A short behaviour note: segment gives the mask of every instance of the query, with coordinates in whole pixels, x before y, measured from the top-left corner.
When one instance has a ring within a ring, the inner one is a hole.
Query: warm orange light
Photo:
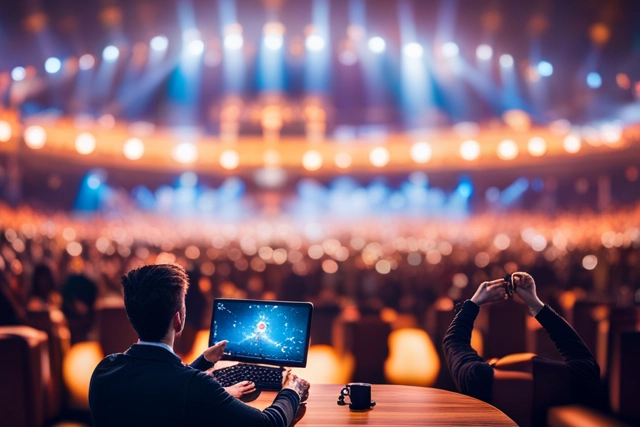
[[[30,126],[25,129],[24,136],[25,144],[29,147],[33,149],[40,149],[45,145],[46,141],[46,131],[40,126]]]
[[[581,141],[577,136],[573,135],[569,135],[564,138],[563,142],[563,146],[565,150],[569,153],[577,153],[581,148]]]
[[[12,128],[10,124],[6,121],[0,120],[0,142],[7,142],[11,139],[12,135]]]
[[[528,150],[531,155],[537,157],[541,156],[545,154],[547,150],[547,142],[542,138],[537,136],[530,139],[528,143]]]
[[[467,140],[461,144],[460,149],[460,153],[461,157],[465,160],[470,161],[477,159],[480,154],[480,146],[478,142],[474,140]]]
[[[75,146],[76,150],[79,154],[86,155],[91,154],[94,150],[96,146],[96,141],[94,136],[90,133],[82,133],[77,136],[75,142]]]
[[[353,356],[346,355],[342,359],[333,347],[326,345],[314,345],[310,347],[308,357],[306,368],[293,368],[292,372],[308,381],[312,384],[344,384],[349,381],[354,364]]]
[[[323,163],[323,159],[321,153],[315,150],[310,150],[305,152],[302,159],[302,164],[304,168],[310,171],[315,171],[321,168]]]
[[[132,160],[138,160],[143,156],[144,152],[144,144],[140,139],[136,138],[131,138],[126,141],[123,147],[123,154],[127,159]]]
[[[91,376],[95,368],[104,356],[101,346],[98,342],[81,342],[73,345],[65,357],[63,364],[63,379],[70,396],[72,406],[77,407],[88,408],[88,393]]]
[[[519,151],[516,143],[512,140],[506,139],[499,144],[497,153],[499,158],[503,160],[511,160],[517,157]]]
[[[231,170],[236,169],[239,165],[239,156],[237,152],[233,150],[226,150],[221,153],[219,160],[220,164],[224,169]]]
[[[383,167],[389,163],[390,157],[390,153],[386,148],[382,147],[378,147],[373,149],[370,153],[369,157],[371,164],[377,167]]]
[[[352,160],[351,156],[347,153],[342,152],[335,155],[334,160],[335,165],[339,168],[344,169],[348,168],[351,164]]]
[[[424,330],[415,328],[407,328],[393,331],[389,336],[389,346],[390,354],[384,366],[385,376],[388,381],[393,384],[398,384],[420,386],[431,386],[436,382],[440,368],[440,360],[432,341]]]

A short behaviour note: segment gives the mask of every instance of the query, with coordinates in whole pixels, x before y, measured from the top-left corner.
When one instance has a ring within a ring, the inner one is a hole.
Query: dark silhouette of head
[[[177,265],[165,264],[143,266],[129,271],[122,279],[125,307],[130,322],[141,340],[155,342],[161,341],[167,335],[173,319],[177,312],[182,313],[184,326],[185,302],[185,296],[189,286],[188,278],[184,269]]]

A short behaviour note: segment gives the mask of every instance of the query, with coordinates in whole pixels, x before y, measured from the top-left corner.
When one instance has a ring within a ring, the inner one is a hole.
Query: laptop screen
[[[313,305],[307,302],[268,301],[218,298],[214,300],[209,342],[210,346],[224,340],[228,341],[222,359],[290,367],[306,367]]]

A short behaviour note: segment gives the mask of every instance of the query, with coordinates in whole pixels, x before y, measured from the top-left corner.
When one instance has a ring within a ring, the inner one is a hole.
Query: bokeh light
[[[468,161],[472,161],[478,158],[480,154],[480,146],[478,142],[474,140],[467,140],[460,145],[460,154],[463,159]]]
[[[41,126],[37,126],[33,125],[26,128],[24,132],[24,137],[25,143],[29,148],[36,149],[40,149],[45,145],[47,136],[45,130]]]

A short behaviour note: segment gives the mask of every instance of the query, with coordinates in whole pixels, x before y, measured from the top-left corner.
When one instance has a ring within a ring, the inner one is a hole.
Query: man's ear
[[[183,324],[184,320],[180,311],[179,311],[175,313],[175,314],[172,321],[172,327],[176,333],[177,334],[181,332],[183,327]]]

